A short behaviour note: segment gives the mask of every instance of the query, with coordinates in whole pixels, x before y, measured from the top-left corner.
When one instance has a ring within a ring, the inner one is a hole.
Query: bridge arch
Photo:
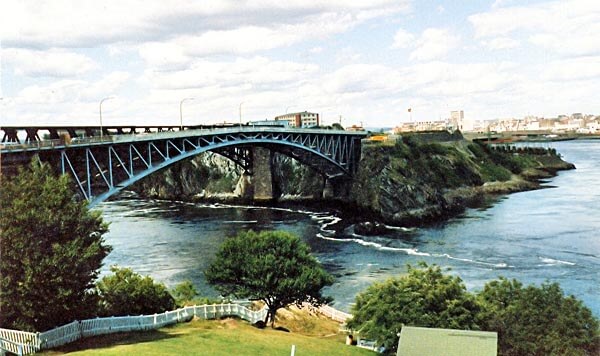
[[[133,140],[120,136],[108,143],[94,144],[76,144],[61,149],[58,165],[61,171],[72,176],[82,197],[88,200],[92,206],[104,200],[140,180],[172,165],[202,153],[212,151],[230,158],[251,174],[252,147],[264,147],[291,157],[318,170],[327,177],[353,176],[360,153],[360,135],[319,130],[258,130],[258,131],[238,130],[234,131],[202,133],[197,135],[183,135],[187,133],[169,133]]]

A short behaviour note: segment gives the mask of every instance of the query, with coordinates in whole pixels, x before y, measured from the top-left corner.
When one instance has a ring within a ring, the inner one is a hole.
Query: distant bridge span
[[[138,135],[136,129],[128,126],[126,130],[119,128],[114,131],[104,131],[110,135],[90,136],[68,140],[55,138],[61,132],[76,132],[84,129],[76,127],[53,129],[52,139],[41,140],[38,131],[49,131],[48,128],[19,128],[7,129],[11,137],[16,137],[19,130],[25,131],[28,138],[25,143],[0,144],[2,169],[27,164],[36,153],[44,161],[49,162],[58,172],[71,175],[81,198],[89,200],[91,207],[145,177],[173,164],[207,151],[212,151],[229,158],[242,167],[247,174],[254,174],[254,151],[257,146],[292,157],[314,168],[328,178],[343,176],[353,177],[360,157],[361,139],[367,135],[363,132],[350,132],[338,130],[301,129],[274,127],[231,126],[212,129],[158,130],[146,130]],[[95,132],[86,127],[85,132]]]

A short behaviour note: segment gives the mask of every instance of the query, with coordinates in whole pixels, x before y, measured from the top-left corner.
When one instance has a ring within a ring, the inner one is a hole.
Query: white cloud
[[[499,50],[516,48],[520,46],[520,41],[511,38],[505,37],[497,37],[499,38],[494,38],[488,41],[483,41],[482,43],[488,48],[492,50]]]
[[[505,38],[509,35],[528,38],[531,43],[560,54],[574,56],[600,53],[600,2],[584,0],[562,0],[541,3],[527,6],[497,7],[488,12],[471,15],[468,19],[474,27],[476,38],[482,39],[493,38]]]
[[[598,80],[600,77],[600,56],[573,58],[549,62],[541,67],[541,78],[550,81],[569,82],[581,80]]]
[[[409,47],[414,44],[415,37],[413,34],[402,29],[398,29],[394,37],[394,43],[392,44],[392,48],[405,48]]]
[[[277,0],[247,1],[243,3],[225,0],[199,1],[180,0],[165,2],[151,2],[140,0],[106,0],[102,1],[86,0],[79,1],[59,0],[41,2],[30,0],[5,0],[0,15],[0,34],[5,46],[46,48],[53,47],[94,47],[111,43],[159,41],[181,36],[198,36],[211,31],[229,31],[246,27],[278,28],[282,26],[307,23],[313,25],[313,31],[320,32],[337,31],[327,22],[331,17],[348,19],[351,26],[373,18],[409,10],[409,0],[351,1],[337,1],[317,2],[306,0],[288,1],[284,4]],[[311,36],[312,31],[297,34]]]
[[[151,84],[154,88],[163,89],[178,89],[212,87],[222,88],[229,87],[241,90],[245,88],[249,89],[259,86],[284,86],[297,83],[318,70],[317,66],[313,64],[298,63],[286,61],[273,61],[264,57],[238,58],[233,62],[219,61],[197,60],[192,63],[189,69],[169,72],[145,71],[144,80]]]
[[[458,46],[459,42],[459,38],[446,29],[432,28],[428,28],[423,32],[421,36],[417,41],[417,47],[410,55],[410,59],[415,60],[429,60],[442,58],[450,51]]]
[[[96,63],[89,57],[79,54],[63,50],[55,49],[44,51],[21,49],[14,49],[10,48],[1,50],[2,59],[5,63],[10,64],[14,70],[15,74],[24,76],[35,77],[50,77],[61,78],[76,77],[86,73],[96,68]]]
[[[49,104],[87,102],[97,102],[102,98],[115,92],[129,79],[130,75],[124,72],[113,72],[97,81],[93,82],[85,80],[62,79],[44,86],[38,85],[32,85],[25,88],[20,91],[17,96],[21,103],[38,104]]]

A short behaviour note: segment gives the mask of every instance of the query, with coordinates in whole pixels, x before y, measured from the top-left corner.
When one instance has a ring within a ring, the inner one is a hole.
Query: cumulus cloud
[[[416,42],[416,48],[410,55],[410,59],[415,60],[430,60],[442,58],[450,51],[458,46],[459,42],[459,38],[446,29],[434,28],[427,28]]]
[[[15,74],[24,76],[35,77],[48,77],[61,78],[76,77],[86,73],[96,68],[97,64],[90,58],[84,55],[79,54],[58,49],[53,49],[45,51],[9,48],[1,51],[3,61],[12,66]]]
[[[472,15],[467,18],[474,27],[476,38],[486,40],[490,38],[505,38],[518,36],[526,39],[533,44],[563,55],[576,56],[600,53],[600,6],[600,2],[583,0],[564,0],[547,2],[525,6],[494,7],[491,11]]]
[[[318,70],[317,65],[284,61],[274,61],[264,57],[255,57],[251,58],[238,58],[233,61],[221,61],[195,60],[189,69],[169,72],[147,71],[144,75],[144,80],[151,84],[154,88],[163,89],[184,89],[210,87],[234,87],[240,89],[261,86],[282,86],[299,82]]]
[[[274,0],[250,1],[239,2],[226,0],[200,1],[179,0],[166,2],[149,2],[141,0],[108,0],[104,1],[84,0],[75,2],[68,0],[59,0],[42,2],[29,0],[8,0],[3,2],[3,9],[0,19],[0,32],[5,46],[45,48],[54,47],[91,47],[120,42],[129,42],[136,43],[160,40],[167,40],[174,37],[189,35],[195,36],[212,31],[228,31],[244,27],[264,27],[271,28],[287,25],[309,22],[315,25],[314,30],[335,30],[326,23],[316,24],[310,20],[327,19],[322,16],[327,14],[339,17],[347,17],[354,24],[379,16],[388,15],[395,12],[409,10],[409,1],[384,0],[372,1],[339,1],[317,2],[306,0],[289,1],[284,3]]]
[[[516,48],[520,46],[520,41],[507,37],[497,37],[499,38],[494,38],[488,41],[483,41],[482,43],[488,48],[492,50],[499,50]]]
[[[394,39],[394,41],[392,45],[392,48],[406,48],[413,45],[414,43],[415,37],[413,34],[402,29],[398,29],[395,34]]]

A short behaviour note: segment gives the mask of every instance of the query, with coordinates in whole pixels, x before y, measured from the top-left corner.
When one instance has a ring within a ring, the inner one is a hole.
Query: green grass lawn
[[[339,324],[322,318],[298,316],[295,312],[290,312],[291,318],[276,324],[287,327],[291,332],[276,330],[269,328],[259,329],[244,321],[235,319],[211,320],[196,320],[160,329],[156,331],[114,334],[84,339],[56,350],[46,351],[43,355],[57,355],[67,353],[75,355],[234,355],[290,355],[291,345],[296,345],[296,356],[307,355],[374,355],[373,352],[344,344],[345,335],[337,332]]]

